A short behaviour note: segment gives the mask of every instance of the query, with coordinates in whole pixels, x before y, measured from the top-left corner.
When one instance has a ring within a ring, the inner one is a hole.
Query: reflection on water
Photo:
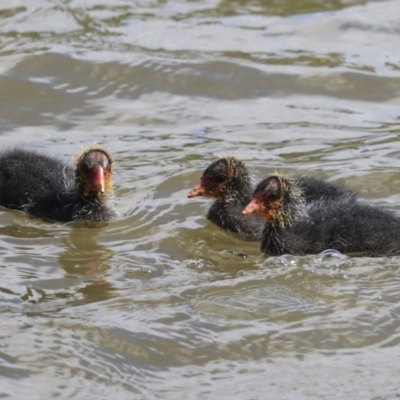
[[[0,3],[0,135],[2,148],[22,144],[71,160],[81,147],[96,142],[105,145],[115,155],[117,207],[121,217],[101,227],[48,222],[11,210],[0,209],[0,396],[21,399],[80,398],[156,399],[197,398],[251,399],[262,398],[395,398],[399,392],[400,258],[350,257],[333,252],[304,257],[263,257],[257,243],[243,241],[216,228],[204,218],[211,201],[205,199],[187,200],[187,192],[198,182],[203,169],[220,154],[233,153],[243,157],[259,179],[274,169],[306,173],[351,187],[375,205],[400,211],[399,70],[398,50],[400,46],[398,2],[334,1],[151,1],[136,3],[127,0],[91,1],[7,0]]]
[[[85,303],[107,300],[113,296],[113,287],[107,280],[107,276],[106,272],[111,268],[109,263],[115,253],[109,248],[98,243],[100,231],[98,228],[80,228],[72,229],[70,235],[64,239],[65,250],[59,255],[58,260],[60,265],[68,275],[79,276],[81,282],[84,286],[78,289],[73,295],[82,295]]]

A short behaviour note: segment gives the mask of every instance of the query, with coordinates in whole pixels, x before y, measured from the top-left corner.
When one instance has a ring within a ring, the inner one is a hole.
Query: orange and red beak
[[[96,190],[101,193],[104,193],[105,189],[105,188],[104,168],[98,165],[94,167],[93,172],[93,185]]]
[[[188,198],[191,198],[199,196],[204,196],[205,192],[204,188],[202,186],[200,182],[196,187],[191,190],[188,195]]]
[[[259,209],[260,211],[261,205],[261,204],[258,198],[256,197],[251,200],[251,201],[244,209],[242,212],[243,215],[250,215],[254,213],[257,213]]]

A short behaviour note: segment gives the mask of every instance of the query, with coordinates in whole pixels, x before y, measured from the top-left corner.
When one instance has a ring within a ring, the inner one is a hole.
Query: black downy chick
[[[64,222],[76,220],[99,221],[109,220],[117,216],[113,205],[109,203],[109,198],[112,194],[113,190],[112,176],[113,172],[113,159],[108,151],[100,147],[95,146],[85,150],[78,155],[75,169],[57,158],[26,149],[14,149],[3,152],[0,156],[0,205],[9,208],[24,211],[36,216],[53,219]]]

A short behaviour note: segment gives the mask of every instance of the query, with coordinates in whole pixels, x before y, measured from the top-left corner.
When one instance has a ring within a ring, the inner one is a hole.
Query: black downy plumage
[[[379,209],[361,200],[356,200],[350,195],[341,196],[337,198],[323,198],[308,204],[302,191],[301,184],[297,178],[279,174],[275,174],[267,178],[258,184],[251,201],[243,211],[244,216],[256,214],[264,218],[265,224],[262,234],[261,252],[272,255],[291,254],[295,255],[316,254],[328,249],[333,249],[343,253],[358,253],[368,255],[375,255],[394,254],[400,250],[400,219],[393,211]]]
[[[233,156],[222,156],[206,168],[202,175],[200,183],[193,189],[189,193],[188,197],[206,196],[213,199],[214,201],[207,213],[207,218],[213,223],[223,229],[231,232],[238,233],[244,238],[248,240],[261,240],[264,223],[263,219],[258,215],[244,216],[242,213],[243,209],[251,200],[254,188],[254,179],[252,178],[250,170],[243,161]],[[307,203],[323,198],[338,198],[342,196],[353,197],[353,193],[342,189],[328,182],[311,177],[305,176],[301,176],[298,178],[304,194]]]
[[[112,179],[113,169],[113,160],[111,156],[106,150],[96,146],[83,151],[77,158],[76,167],[65,164],[57,158],[30,150],[17,148],[3,152],[0,156],[0,205],[9,208],[24,211],[33,215],[65,222],[75,220],[102,221],[111,219],[116,216],[116,212],[109,199],[113,189]]]

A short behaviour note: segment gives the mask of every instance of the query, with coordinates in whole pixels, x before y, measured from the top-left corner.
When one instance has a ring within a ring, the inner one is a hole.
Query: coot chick
[[[107,150],[97,146],[93,146],[78,155],[75,168],[65,164],[57,158],[26,149],[14,149],[3,152],[0,156],[0,205],[9,208],[24,211],[37,216],[65,222],[76,220],[99,221],[109,220],[116,216],[116,212],[113,206],[107,202],[113,190],[112,176],[113,172],[113,159]]]
[[[194,189],[190,191],[188,197],[205,196],[215,200],[207,214],[207,218],[216,225],[223,229],[240,234],[244,238],[248,240],[261,240],[264,223],[263,219],[256,214],[245,218],[242,213],[243,208],[250,202],[253,192],[253,180],[249,169],[243,161],[233,156],[223,156],[214,162],[204,171],[200,182]],[[311,202],[323,198],[338,198],[342,196],[352,197],[354,193],[342,189],[326,181],[306,176],[299,176],[298,180],[305,197],[305,202]]]
[[[332,249],[345,253],[360,253],[371,255],[393,254],[400,250],[400,218],[390,211],[378,209],[364,202],[358,201],[351,196],[341,196],[335,199],[331,198],[318,200],[307,205],[298,179],[276,173],[260,182],[255,189],[252,200],[243,211],[244,215],[256,214],[262,216],[266,221],[262,235],[261,251],[271,255],[291,254],[295,255],[316,254],[328,249]]]
[[[199,196],[203,196],[215,199],[207,214],[207,218],[213,223],[223,229],[232,232],[240,234],[241,237],[248,240],[261,240],[261,236],[263,225],[263,220],[258,215],[254,215],[247,218],[242,215],[243,208],[251,199],[253,183],[250,171],[243,161],[233,156],[225,156],[220,158],[207,167],[202,176],[199,184],[189,192],[188,197],[191,198]]]

